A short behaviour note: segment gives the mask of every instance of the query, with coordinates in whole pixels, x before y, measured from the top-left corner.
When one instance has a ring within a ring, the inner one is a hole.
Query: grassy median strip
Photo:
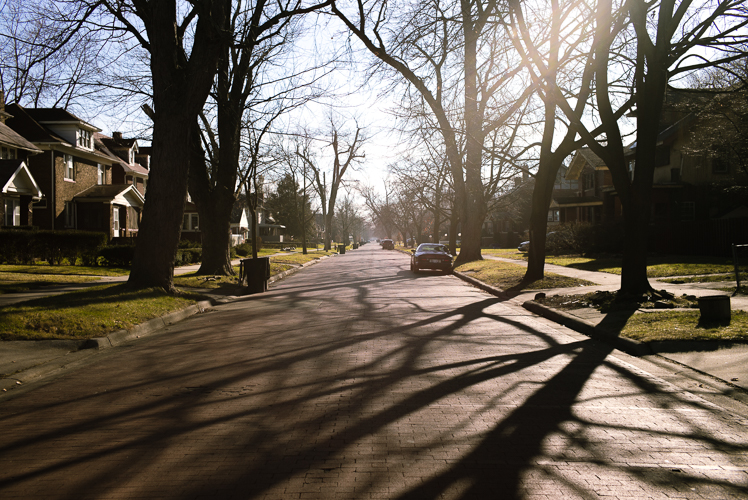
[[[644,342],[675,340],[692,340],[696,341],[711,340],[748,341],[748,312],[732,310],[732,318],[729,325],[709,324],[700,323],[700,314],[698,310],[690,311],[660,311],[635,314],[629,318],[621,333],[622,336]]]
[[[526,270],[526,266],[493,260],[483,260],[468,263],[458,266],[455,270],[465,274],[485,283],[503,290],[519,287]],[[551,273],[545,273],[545,278],[528,284],[523,284],[522,289],[542,289],[563,288],[593,285],[595,284],[585,280],[567,277]]]
[[[56,275],[24,274],[0,272],[0,294],[15,293],[23,292],[51,285],[78,283],[85,283],[99,280],[99,277],[87,276],[64,276]]]
[[[277,263],[297,265],[301,265],[308,262],[319,259],[322,257],[329,255],[335,254],[338,252],[325,252],[321,251],[319,252],[313,252],[305,255],[300,252],[288,255],[271,257],[271,263]]]
[[[654,256],[648,258],[647,276],[651,278],[656,278],[676,276],[686,276],[734,273],[734,267],[730,259],[715,257],[683,256]],[[589,257],[575,256],[561,256],[547,255],[545,262],[550,264],[590,271],[603,272],[614,274],[621,274],[621,258],[610,256]],[[481,251],[487,255],[523,260],[527,260],[527,253],[509,249],[485,249]],[[748,267],[740,267],[748,273]]]
[[[114,284],[93,287],[80,291],[42,298],[0,308],[0,340],[82,339],[103,336],[114,331],[130,328],[151,319],[183,308],[201,299],[199,295],[187,293],[180,296],[171,296],[155,289],[135,290],[129,289],[123,284]]]
[[[129,269],[112,267],[84,266],[75,266],[63,265],[53,266],[46,264],[37,264],[33,265],[0,265],[0,273],[19,273],[33,275],[49,275],[72,276],[125,276],[129,275]]]

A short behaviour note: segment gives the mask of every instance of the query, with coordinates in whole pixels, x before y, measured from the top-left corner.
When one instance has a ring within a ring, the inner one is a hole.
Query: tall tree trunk
[[[174,1],[145,2],[140,0],[134,3],[139,17],[143,20],[149,40],[155,118],[153,129],[153,167],[150,174],[148,190],[128,284],[135,287],[159,287],[170,293],[176,293],[173,283],[174,259],[178,245],[187,190],[187,179],[192,129],[211,87],[222,46],[220,31],[226,24],[230,3],[225,0],[195,2],[198,13],[189,59],[175,28],[176,24],[177,7]]]

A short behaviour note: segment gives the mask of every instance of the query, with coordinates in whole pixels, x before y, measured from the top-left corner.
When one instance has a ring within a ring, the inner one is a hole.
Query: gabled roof
[[[73,147],[72,145],[39,123],[29,114],[27,109],[17,104],[11,104],[6,106],[6,111],[13,116],[5,122],[9,127],[29,141],[36,144],[43,144],[58,143]]]
[[[0,143],[6,144],[12,147],[25,150],[34,153],[42,153],[42,151],[29,141],[5,124],[0,121]]]
[[[585,147],[576,150],[565,177],[568,180],[578,180],[585,166],[589,165],[598,170],[607,168],[602,159],[589,148]]]
[[[100,129],[79,118],[63,108],[25,108],[30,117],[41,124],[74,124],[82,128],[93,131],[99,131]],[[14,112],[9,111],[11,115]]]
[[[73,199],[78,202],[96,202],[125,205],[128,206],[142,207],[144,202],[144,198],[134,186],[120,184],[118,185],[101,185],[93,186],[76,195]]]
[[[116,145],[119,143],[111,138],[98,132],[94,134],[94,141],[96,149],[105,154],[112,159],[112,161],[122,167],[126,174],[130,173],[145,177],[149,176],[149,170],[138,163],[132,164],[127,163],[110,149],[110,146],[115,147],[123,147]]]
[[[7,194],[29,195],[36,199],[42,199],[42,193],[39,187],[24,161],[20,160],[0,160],[0,186],[2,186],[1,193]]]

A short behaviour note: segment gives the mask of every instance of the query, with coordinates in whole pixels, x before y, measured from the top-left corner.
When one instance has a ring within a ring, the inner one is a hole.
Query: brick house
[[[748,200],[722,198],[717,189],[721,186],[739,185],[748,186],[748,175],[741,169],[735,156],[724,150],[709,153],[704,145],[697,145],[704,134],[704,128],[713,126],[714,116],[707,110],[716,103],[727,108],[720,100],[735,98],[729,95],[684,93],[670,88],[664,107],[655,160],[656,164],[653,180],[651,217],[652,233],[652,249],[663,252],[706,253],[714,252],[728,254],[731,242],[745,242],[748,237]],[[576,151],[568,168],[554,186],[553,198],[548,217],[549,225],[573,221],[584,221],[594,223],[608,223],[621,221],[623,217],[622,207],[607,166],[588,147]],[[632,143],[623,150],[630,174],[634,175],[636,143]],[[745,142],[748,138],[737,136],[735,140]]]
[[[28,159],[28,168],[43,194],[42,199],[33,205],[33,225],[42,229],[76,229],[106,232],[110,238],[135,236],[144,200],[145,182],[140,190],[135,186],[113,182],[119,169],[126,170],[118,155],[108,149],[96,136],[101,130],[61,108],[25,108],[15,103],[6,107],[6,111],[12,116],[6,120],[7,125],[42,151]]]
[[[42,151],[5,124],[6,119],[11,116],[5,111],[1,92],[0,95],[0,225],[7,226],[29,226],[33,224],[33,219],[31,206],[34,201],[39,201],[43,196],[40,188],[28,167],[28,158],[33,155],[42,153]]]

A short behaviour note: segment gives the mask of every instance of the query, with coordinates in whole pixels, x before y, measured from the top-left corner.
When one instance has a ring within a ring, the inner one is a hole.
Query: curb
[[[529,311],[548,319],[596,340],[600,340],[611,344],[617,349],[634,356],[642,356],[654,353],[650,346],[635,340],[623,338],[604,328],[567,313],[545,306],[533,300],[528,300],[521,305]],[[500,298],[507,299],[512,298],[512,295],[503,290],[486,284],[462,273],[454,271],[453,274],[459,278],[487,292]]]
[[[206,300],[177,311],[152,319],[140,324],[136,325],[130,329],[124,329],[113,332],[104,337],[93,338],[86,340],[81,349],[95,349],[99,350],[112,347],[150,335],[172,324],[176,323],[194,315],[203,312],[215,303],[211,301]]]
[[[0,388],[4,389],[0,394],[4,397],[11,395],[5,389],[14,388],[72,367],[85,364],[86,360],[97,352],[148,336],[154,335],[166,327],[203,312],[213,306],[241,300],[247,296],[234,296],[230,298],[205,300],[134,326],[132,328],[119,330],[102,337],[79,340],[62,340],[40,341],[71,348],[66,356],[57,357],[14,373],[0,382]],[[303,268],[333,256],[331,255],[309,261],[297,267],[283,272],[270,278],[267,283],[272,283],[296,272]]]
[[[564,312],[549,308],[533,300],[529,300],[521,304],[525,309],[551,320],[596,340],[600,340],[611,344],[617,349],[634,356],[643,356],[655,353],[649,345],[636,340],[620,337],[615,333],[605,328]]]
[[[512,295],[501,289],[494,287],[476,279],[457,271],[452,271],[452,274],[460,279],[469,283],[491,294],[503,299],[508,299],[512,298]]]

